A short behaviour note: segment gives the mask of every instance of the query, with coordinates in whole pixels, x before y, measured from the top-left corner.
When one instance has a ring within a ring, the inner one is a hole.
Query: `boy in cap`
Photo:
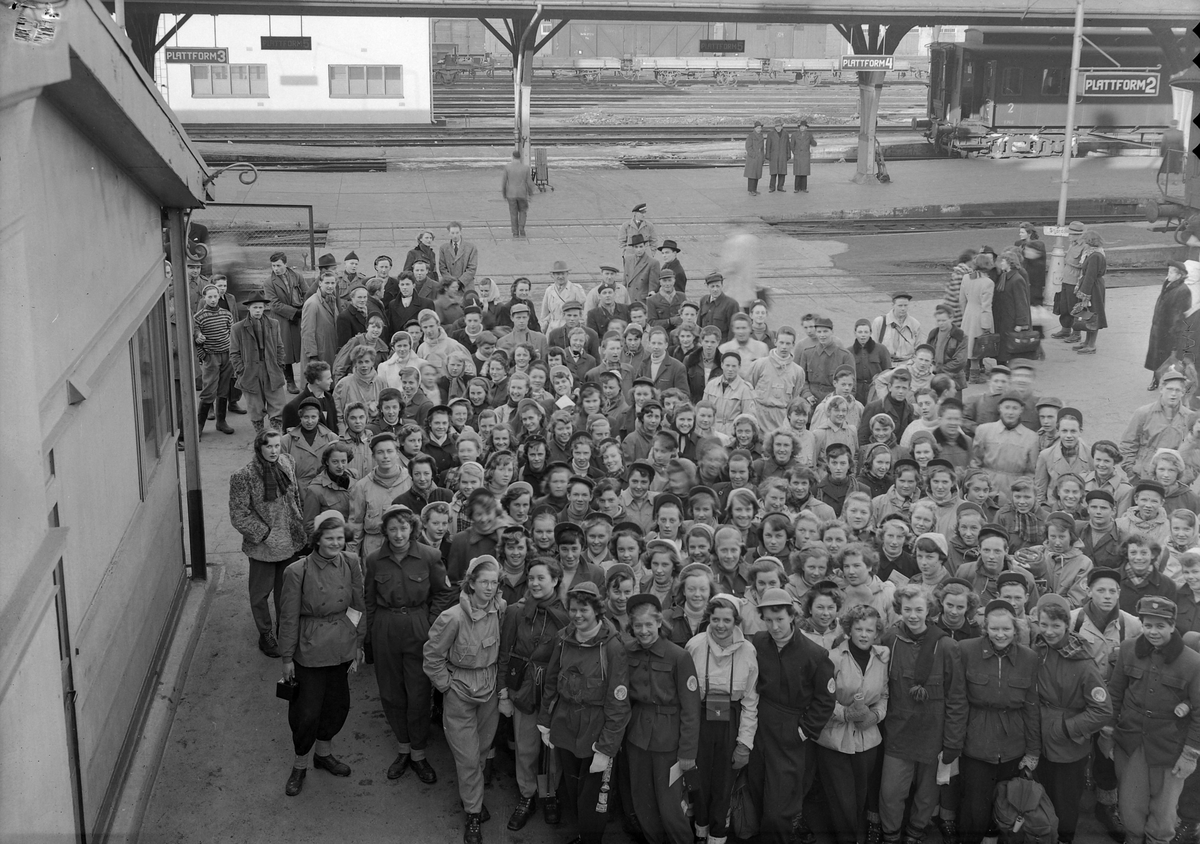
[[[731,336],[731,319],[739,310],[737,302],[724,293],[724,276],[718,272],[714,272],[705,277],[705,283],[708,293],[701,297],[699,304],[699,317],[698,322],[701,327],[712,325],[721,330],[721,342],[727,342]]]
[[[583,303],[586,294],[580,285],[569,280],[569,268],[565,261],[554,261],[551,271],[552,284],[546,288],[538,315],[540,324],[548,334],[565,325],[567,321],[562,307],[569,301]],[[514,318],[514,328],[516,323]]]
[[[1121,645],[1108,686],[1113,706],[1112,724],[1101,731],[1100,750],[1115,761],[1119,785],[1119,804],[1128,844],[1165,844],[1174,836],[1177,803],[1186,780],[1195,770],[1200,754],[1200,655],[1185,646],[1176,628],[1177,605],[1164,597],[1152,596],[1141,599],[1137,607],[1143,630],[1140,636]]]
[[[852,373],[855,371],[855,361],[851,352],[839,346],[833,336],[833,321],[828,317],[814,316],[813,320],[815,344],[797,352],[796,361],[805,372],[805,380],[804,397],[814,406],[820,403],[833,389],[835,373],[843,367],[849,367]]]
[[[970,467],[983,469],[991,474],[993,489],[1004,496],[1008,495],[1012,481],[1019,477],[1033,474],[1036,468],[1038,455],[1038,437],[1036,433],[1023,425],[1021,419],[1026,401],[1018,394],[1010,392],[1004,395],[999,405],[1000,420],[979,425],[976,429],[972,446]]]
[[[270,300],[262,292],[251,295],[244,303],[248,309],[248,316],[231,327],[229,356],[237,386],[246,398],[248,410],[256,432],[262,430],[267,419],[276,428],[288,395],[285,389],[285,355],[278,322],[263,315]]]
[[[499,339],[497,344],[498,348],[505,351],[511,356],[515,346],[521,343],[527,343],[533,347],[540,358],[545,358],[548,350],[548,341],[546,335],[530,328],[530,321],[532,310],[528,302],[521,300],[514,300],[509,307],[509,317],[512,323],[512,330]]]
[[[1131,479],[1142,478],[1150,479],[1155,474],[1150,468],[1151,459],[1162,448],[1178,449],[1190,432],[1196,413],[1182,403],[1189,383],[1186,375],[1177,367],[1171,366],[1161,375],[1158,399],[1135,410],[1130,419],[1120,444],[1120,449],[1123,456],[1122,467]]]
[[[349,296],[351,291],[356,285],[361,284],[366,287],[368,277],[357,271],[360,260],[356,252],[352,250],[343,258],[342,272],[338,277],[337,293],[344,305],[349,303]]]
[[[646,219],[647,202],[638,202],[631,208],[631,219],[624,222],[619,230],[618,245],[623,254],[628,254],[634,237],[640,235],[652,250],[658,242],[654,224]]]
[[[617,303],[617,286],[615,282],[604,280],[595,289],[594,293],[587,294],[589,299],[595,297],[596,302],[589,307],[585,301],[587,311],[586,326],[598,336],[603,337],[607,334],[609,324],[614,320],[620,320],[628,324],[630,318],[628,305]]]
[[[646,304],[648,325],[661,327],[665,330],[669,331],[678,326],[682,321],[680,310],[683,304],[687,302],[686,294],[676,288],[677,278],[670,270],[664,268],[659,271],[657,292],[647,297]]]
[[[913,296],[905,291],[899,291],[892,294],[892,308],[887,314],[875,317],[872,323],[872,337],[886,348],[890,354],[893,365],[902,365],[912,358],[917,345],[921,343],[921,325],[915,317],[910,317],[908,311]]]

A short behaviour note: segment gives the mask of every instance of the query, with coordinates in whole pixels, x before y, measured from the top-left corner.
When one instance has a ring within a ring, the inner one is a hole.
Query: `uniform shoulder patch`
[[[618,685],[613,692],[614,698],[619,701],[623,701],[627,698],[628,692],[626,685]]]
[[[1091,696],[1094,701],[1098,703],[1102,703],[1106,701],[1108,697],[1106,689],[1101,686],[1095,686],[1091,692]]]
[[[698,683],[696,675],[688,676],[687,685],[688,690],[694,692],[698,690]]]
[[[834,694],[836,690],[836,685],[835,681],[832,677],[827,684],[827,689],[830,694]]]

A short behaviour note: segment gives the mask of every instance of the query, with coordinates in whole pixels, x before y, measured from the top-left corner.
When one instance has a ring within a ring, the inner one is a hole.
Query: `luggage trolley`
[[[552,192],[555,188],[549,183],[548,166],[548,157],[546,148],[534,148],[533,179],[535,184],[540,192],[545,192],[548,186]]]

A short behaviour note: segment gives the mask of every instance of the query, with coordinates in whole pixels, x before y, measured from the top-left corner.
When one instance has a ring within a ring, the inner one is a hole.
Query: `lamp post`
[[[1068,83],[1068,97],[1064,143],[1062,157],[1060,192],[1057,213],[1057,225],[1061,227],[1065,226],[1071,162],[1073,151],[1073,137],[1075,130],[1075,114],[1084,20],[1084,0],[1076,0],[1075,16],[1071,66]],[[1066,239],[1059,234],[1050,255],[1048,270],[1048,278],[1050,289],[1056,291],[1061,289],[1065,273]]]

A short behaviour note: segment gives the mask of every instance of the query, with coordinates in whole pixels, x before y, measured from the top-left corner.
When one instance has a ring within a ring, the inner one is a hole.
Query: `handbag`
[[[289,680],[281,679],[277,681],[275,694],[277,698],[291,702],[296,696],[298,688],[298,683],[294,677]]]
[[[747,776],[745,768],[738,771],[732,789],[729,814],[730,825],[735,836],[740,839],[745,840],[755,837],[759,833],[760,822],[749,793]]]
[[[1005,339],[1005,348],[1010,358],[1028,358],[1037,357],[1041,343],[1041,336],[1039,331],[1032,328],[1015,330]]]
[[[999,354],[1000,349],[999,344],[999,336],[991,331],[978,336],[974,339],[973,350],[973,358],[977,359],[988,358],[996,358]]]
[[[1096,313],[1089,308],[1080,308],[1074,315],[1072,328],[1077,331],[1093,331],[1098,330],[1098,317]]]

